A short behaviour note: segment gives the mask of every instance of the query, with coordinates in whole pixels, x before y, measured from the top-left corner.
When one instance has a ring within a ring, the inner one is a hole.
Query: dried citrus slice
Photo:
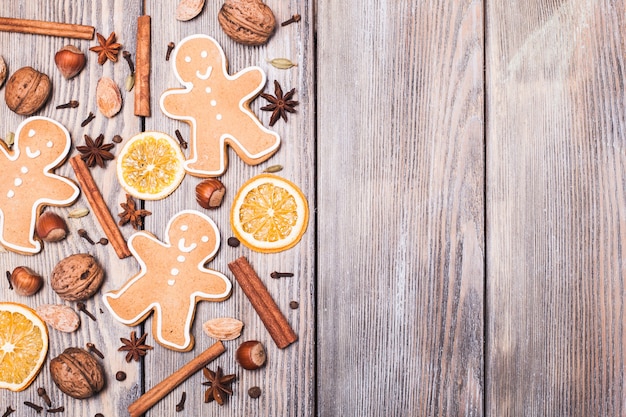
[[[307,227],[309,212],[307,201],[301,190],[294,184],[280,177],[269,174],[261,174],[247,181],[237,193],[231,211],[231,223],[235,236],[249,248],[259,252],[269,253],[282,251],[293,247],[301,238]]]
[[[33,381],[42,367],[48,351],[48,333],[47,328],[43,321],[32,309],[20,304],[8,302],[0,302],[0,387],[14,391],[21,391],[27,388]]]
[[[122,149],[117,159],[117,174],[119,182],[126,192],[137,198],[147,200],[157,200],[165,198],[175,190],[183,180],[185,173],[183,166],[185,158],[177,141],[165,133],[148,131],[136,135],[129,139]]]

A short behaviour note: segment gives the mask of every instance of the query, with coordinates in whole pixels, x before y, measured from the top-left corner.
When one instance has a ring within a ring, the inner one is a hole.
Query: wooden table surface
[[[147,415],[272,416],[626,416],[625,282],[626,272],[626,120],[624,87],[626,8],[623,0],[433,1],[386,0],[361,2],[290,0],[266,0],[280,22],[299,12],[301,22],[278,28],[266,46],[246,47],[230,40],[216,22],[221,1],[208,1],[199,17],[186,23],[173,19],[177,1],[18,1],[0,3],[0,16],[89,24],[105,35],[115,30],[123,47],[134,55],[137,16],[152,16],[152,117],[133,116],[133,95],[125,93],[123,111],[111,120],[100,116],[83,129],[79,124],[95,106],[95,85],[100,76],[111,77],[122,87],[129,70],[124,60],[99,66],[90,51],[86,68],[75,80],[64,80],[53,63],[54,52],[69,42],[85,51],[97,42],[0,32],[0,52],[12,71],[27,64],[52,76],[53,98],[38,114],[54,118],[67,126],[76,145],[85,134],[129,137],[143,130],[189,133],[187,125],[164,116],[155,100],[165,89],[179,86],[165,55],[167,44],[199,32],[211,35],[223,46],[232,72],[257,64],[268,73],[267,93],[273,80],[296,90],[297,112],[273,127],[284,140],[278,153],[261,166],[247,166],[232,152],[227,173],[221,178],[228,189],[223,207],[207,213],[217,222],[223,240],[232,235],[228,216],[234,193],[242,183],[272,164],[284,165],[280,175],[298,184],[307,196],[313,214],[303,239],[295,248],[271,256],[224,245],[210,266],[226,274],[235,285],[231,299],[221,303],[200,302],[193,328],[197,346],[189,353],[172,352],[153,342],[150,320],[134,329],[115,322],[104,308],[100,293],[86,303],[98,321],[83,318],[81,328],[72,335],[51,331],[49,359],[68,347],[94,342],[103,352],[108,385],[102,393],[88,400],[73,400],[54,387],[47,364],[33,385],[22,393],[0,392],[0,412],[10,405],[22,416],[36,415],[23,401],[39,402],[36,387],[46,386],[55,404],[66,406],[66,416],[125,416],[128,404],[214,342],[200,330],[202,322],[217,316],[237,317],[246,323],[242,339],[225,343],[227,352],[211,364],[237,374],[233,395],[224,406],[203,403],[203,374],[197,373],[157,404]],[[93,215],[69,222],[70,236],[33,257],[0,252],[1,271],[27,264],[47,277],[57,262],[72,253],[91,252],[106,267],[106,277],[101,292],[118,288],[140,268],[135,258],[118,259],[110,246],[90,246],[76,235],[80,227],[99,239],[102,230]],[[248,256],[298,335],[297,343],[278,350],[226,265],[240,255]],[[198,208],[193,195],[198,179],[187,176],[179,189],[165,200],[144,203],[153,214],[146,218],[145,229],[162,238],[167,220],[183,208]],[[239,341],[257,338],[268,346],[268,365],[257,371],[244,371],[233,359]],[[141,363],[125,363],[118,339],[145,329],[154,348]],[[112,165],[92,170],[113,214],[124,197]],[[61,301],[48,285],[32,298],[19,297],[2,284],[2,299],[35,305]],[[0,137],[24,120],[0,104]],[[273,68],[266,59],[287,57],[299,65],[286,71]],[[265,100],[258,97],[251,108],[267,126],[270,114],[259,110]],[[293,279],[269,280],[272,270],[294,271]],[[81,101],[78,109],[54,110],[72,98]],[[185,412],[174,412],[183,391],[187,393]],[[256,401],[246,394],[253,385],[264,392]],[[119,369],[129,374],[124,383],[114,380]],[[58,171],[74,178],[67,163]],[[288,308],[291,300],[299,301],[299,309]],[[74,207],[88,205],[82,196]],[[134,231],[121,228],[126,238]],[[65,215],[69,208],[54,208]]]

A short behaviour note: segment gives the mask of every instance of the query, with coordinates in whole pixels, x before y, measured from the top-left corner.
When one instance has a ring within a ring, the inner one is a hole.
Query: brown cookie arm
[[[131,245],[133,249],[135,256],[143,261],[144,260],[155,256],[154,254],[166,247],[155,238],[145,232],[142,232],[132,235],[129,241],[129,245]]]
[[[229,281],[222,275],[210,270],[199,274],[189,279],[193,281],[193,288],[206,295],[199,297],[203,299],[209,299],[212,301],[221,301],[227,299],[230,295],[231,286]],[[209,294],[213,296],[211,298],[207,298]]]
[[[137,280],[133,279],[131,283],[115,293],[109,293],[104,295],[105,302],[118,319],[124,323],[130,325],[140,322],[152,309],[148,309],[152,301],[144,296],[146,291],[144,285],[147,283],[141,280],[144,278],[149,279],[148,277],[142,276]]]
[[[173,118],[188,117],[189,113],[188,102],[190,99],[188,96],[189,90],[181,89],[170,89],[163,93],[161,100],[161,106],[168,116]]]
[[[264,75],[259,69],[249,68],[238,73],[234,76],[237,83],[237,87],[240,87],[242,91],[253,91],[259,88],[262,84],[264,80]]]
[[[77,197],[78,193],[76,186],[64,181],[70,181],[63,178],[59,177],[59,181],[55,181],[53,186],[47,187],[45,191],[45,199],[48,199],[56,201],[63,201],[68,200],[68,196],[76,195]]]

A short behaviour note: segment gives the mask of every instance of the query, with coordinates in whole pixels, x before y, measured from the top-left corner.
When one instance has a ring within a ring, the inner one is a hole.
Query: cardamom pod
[[[286,58],[275,58],[271,60],[267,60],[267,62],[271,64],[273,66],[278,69],[288,69],[292,67],[297,66],[297,64],[293,62]]]
[[[281,165],[273,165],[268,167],[262,172],[267,173],[273,173],[281,171],[283,168],[283,166]]]
[[[135,82],[135,74],[133,73],[126,77],[125,84],[125,88],[127,92],[129,92],[133,89]]]
[[[4,140],[8,147],[10,148],[13,146],[15,138],[15,136],[14,132],[11,132],[7,133],[5,140]]]
[[[89,214],[89,209],[85,208],[78,208],[69,212],[68,215],[69,218],[80,218],[85,216]]]

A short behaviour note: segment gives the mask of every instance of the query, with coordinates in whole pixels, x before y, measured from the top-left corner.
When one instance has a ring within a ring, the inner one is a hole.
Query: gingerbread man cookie
[[[229,297],[232,285],[224,275],[216,271],[205,268],[204,264],[215,256],[220,244],[220,236],[216,225],[209,217],[197,211],[186,210],[179,213],[170,220],[166,228],[166,237],[164,242],[157,240],[153,235],[143,232],[134,233],[128,240],[129,249],[140,263],[141,271],[129,280],[121,289],[104,294],[104,303],[117,320],[129,326],[133,326],[143,321],[154,311],[153,332],[156,341],[166,348],[179,351],[187,351],[193,347],[193,337],[190,332],[195,312],[196,303],[201,300],[221,301]]]
[[[249,107],[250,103],[260,92],[266,82],[266,75],[260,67],[248,67],[232,76],[228,74],[227,61],[222,48],[213,38],[206,35],[192,35],[182,40],[173,52],[172,59],[176,77],[186,88],[166,90],[160,98],[160,107],[165,114],[174,119],[186,121],[191,127],[190,154],[185,164],[186,171],[191,175],[203,177],[221,176],[227,168],[227,144],[248,164],[256,165],[270,158],[279,149],[280,141],[279,135],[264,127]]]
[[[66,128],[56,121],[43,117],[32,117],[25,120],[18,126],[12,151],[5,146],[0,146],[0,168],[3,178],[0,182],[0,244],[10,250],[25,254],[35,254],[41,250],[41,242],[35,239],[35,225],[43,206],[66,206],[72,204],[79,196],[79,189],[70,179],[54,174],[53,170],[63,163],[69,152],[71,144],[70,136]]]

